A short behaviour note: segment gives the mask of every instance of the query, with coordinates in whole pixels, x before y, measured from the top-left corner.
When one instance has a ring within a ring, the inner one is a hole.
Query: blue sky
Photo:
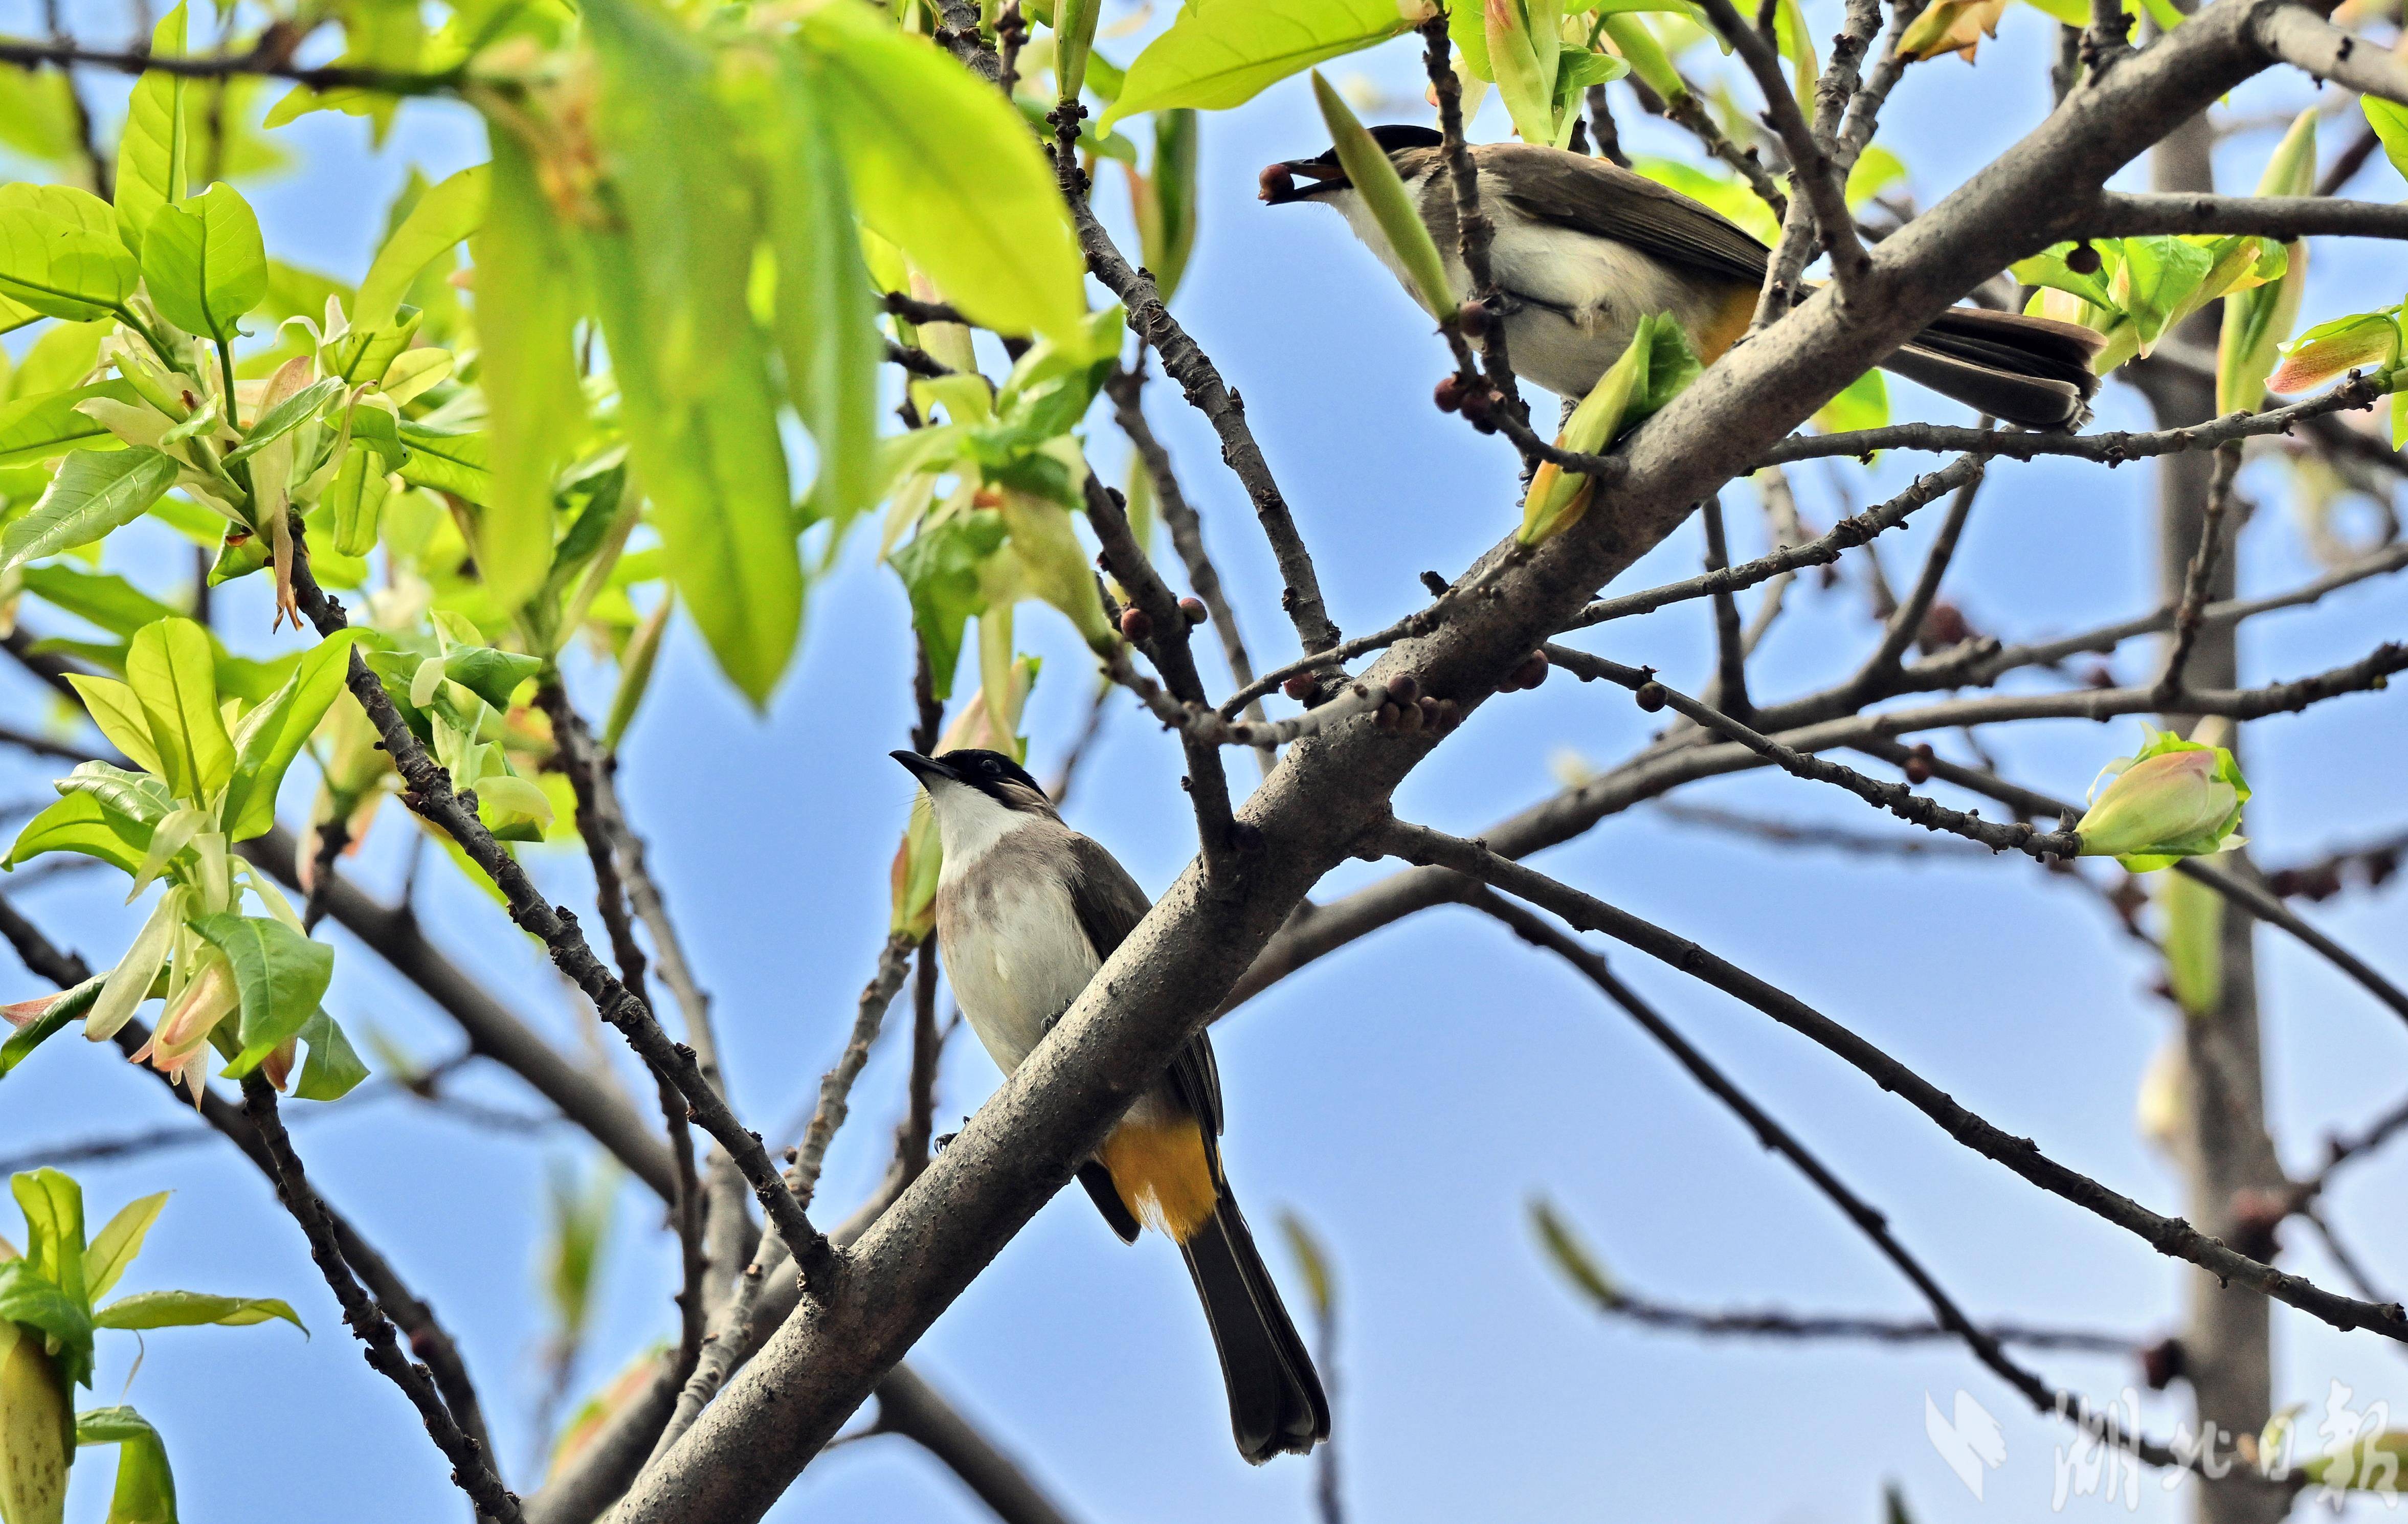
[[[1468,911],[1438,910],[1299,974],[1220,1025],[1231,1175],[1301,1313],[1301,1291],[1272,1225],[1293,1210],[1327,1244],[1343,1295],[1334,1399],[1346,1495],[1358,1519],[1707,1517],[1799,1524],[1870,1519],[1889,1477],[1929,1521],[2031,1517],[2048,1508],[2059,1431],[1957,1351],[1707,1344],[1603,1322],[1567,1289],[1531,1241],[1526,1204],[1550,1197],[1634,1290],[1694,1303],[1920,1315],[1921,1305],[1864,1241],[1582,982]],[[2178,1188],[2130,1122],[2141,1067],[2172,1027],[2150,961],[2087,898],[2017,859],[1905,862],[1758,847],[1637,809],[1541,860],[1546,869],[1704,943],[1859,1030],[1986,1117],[2157,1208],[2179,1211]],[[750,713],[680,627],[626,750],[622,786],[718,1010],[738,1110],[765,1130],[799,1115],[837,1050],[884,929],[886,869],[910,790],[885,754],[909,730],[906,607],[866,533],[813,594],[804,651],[766,717]],[[1366,631],[1420,604],[1419,571],[1456,572],[1516,521],[1512,451],[1427,410],[1445,352],[1406,299],[1326,212],[1256,205],[1254,170],[1326,142],[1301,79],[1204,124],[1202,235],[1178,309],[1235,386],[1315,550],[1336,619]],[[179,1331],[106,1342],[95,1401],[133,1400],[166,1434],[188,1516],[423,1520],[458,1508],[438,1460],[395,1392],[364,1366],[265,1183],[219,1143],[79,1169],[97,1214],[149,1189],[177,1191],[130,1283],[288,1296],[315,1330]],[[1246,1467],[1232,1452],[1211,1350],[1175,1255],[1157,1239],[1121,1248],[1075,1192],[1042,1212],[932,1331],[912,1360],[1082,1519],[1308,1518],[1312,1466]],[[2160,1333],[2177,1319],[2181,1272],[2132,1239],[1953,1146],[1912,1110],[1755,1014],[1635,955],[1614,952],[1615,967],[1872,1202],[1976,1315]],[[338,1104],[297,1132],[315,1179],[394,1260],[463,1340],[514,1479],[533,1479],[544,1178],[587,1154],[566,1130],[498,1136],[389,1098]],[[1977,505],[1947,591],[1983,630],[2051,634],[2143,611],[2155,602],[2147,473],[2003,463]],[[2291,862],[2400,827],[2402,706],[2380,694],[2250,727],[2250,834],[2266,862]],[[2262,933],[2272,1109],[2286,1161],[2308,1168],[2321,1134],[2389,1106],[2408,1074],[2393,1019],[2278,933]],[[1558,750],[1607,764],[1645,741],[1652,717],[1561,677],[1487,705],[1399,790],[1400,814],[1469,833],[1550,792]],[[480,131],[457,108],[412,106],[381,153],[354,121],[312,117],[290,129],[304,167],[253,193],[276,254],[356,277],[408,165],[440,174],[482,156]],[[1916,66],[1885,121],[1929,206],[2046,111],[2045,22],[2018,7],[1979,62]],[[1068,813],[1158,890],[1193,850],[1176,747],[1119,699]],[[98,1047],[62,1040],[0,1090],[0,1156],[174,1121],[163,1091]],[[1260,660],[1294,655],[1269,558],[1206,428],[1160,385],[1150,397]],[[570,993],[480,895],[430,854],[419,900],[431,934],[564,1045],[584,1042]],[[979,1519],[959,1486],[899,1440],[833,1452],[776,1508],[773,1518]],[[657,1204],[624,1191],[581,1393],[672,1327]],[[2335,665],[2401,631],[2399,593],[2375,584],[2252,629],[2243,661],[2253,683]],[[1804,583],[1760,660],[1759,691],[1787,694],[1848,671],[1873,636],[1856,577],[1828,591]],[[2319,1413],[2330,1381],[2408,1402],[2395,1354],[2281,1313],[2275,1346],[2284,1394]],[[410,990],[340,935],[335,1013],[433,1059],[459,1039]],[[2067,795],[2140,737],[2128,722],[2052,724],[1988,737],[2012,776]],[[864,1076],[821,1193],[831,1215],[875,1178],[901,1103],[901,1049],[891,1034]],[[1019,622],[1048,662],[1028,721],[1040,777],[1074,735],[1091,692],[1074,636],[1036,608]],[[1947,1411],[1960,1387],[2003,1421],[2009,1458],[1976,1503],[1923,1437],[1924,1394]],[[2384,1206],[2408,1177],[2389,1156],[2350,1174],[2329,1204],[2378,1276],[2408,1278],[2408,1232]],[[21,906],[97,961],[113,956],[136,923],[98,872],[25,892]],[[2275,591],[2313,575],[2276,466],[2243,477],[2259,510],[2242,536],[2243,588]],[[1703,603],[1584,642],[1695,687],[1712,644]],[[1856,802],[1784,776],[1745,776],[1682,796],[1739,810],[1883,829]],[[2399,299],[2397,258],[2320,246],[2306,321]],[[2312,906],[2308,915],[2397,977],[2404,919],[2397,889]],[[1930,462],[1799,473],[1808,518],[1824,526]],[[389,805],[352,872],[382,893],[400,882],[411,825]],[[946,1055],[940,1131],[978,1104],[996,1074],[967,1041]],[[2136,1380],[2120,1361],[2042,1356],[2052,1379],[2104,1401]],[[1623,579],[1631,588],[1693,573],[1702,548],[1688,528]],[[221,604],[236,649],[270,648],[258,588]],[[1336,65],[1417,93],[1411,43]],[[505,1074],[471,1067],[460,1093],[532,1113],[538,1104]],[[538,878],[572,904],[590,892],[580,861],[538,853]],[[129,545],[111,563],[166,590],[185,563]],[[2,757],[0,804],[39,800],[48,773]],[[2270,134],[2228,141],[2226,178],[2245,187]],[[0,705],[22,722],[44,713],[38,691],[0,672]],[[1931,522],[1883,543],[1892,576],[1911,576]],[[1899,414],[1961,421],[1961,408],[1899,386]],[[2243,115],[2304,99],[2285,81],[2236,93]],[[1763,548],[1760,516],[1729,496],[1740,553]],[[2109,386],[2101,424],[2143,422],[2129,389]],[[1391,870],[1350,862],[1318,891],[1326,899]],[[2188,1410],[2182,1392],[2141,1404],[2157,1433]],[[107,1486],[81,1478],[71,1517],[98,1521]],[[2328,1283],[2333,1267],[2299,1239],[2286,1264]],[[2140,1517],[2168,1518],[2181,1503],[2147,1477]],[[1626,140],[1670,153],[1681,142],[1628,118]],[[2358,193],[2401,192],[2379,162]],[[606,1061],[645,1094],[612,1038]],[[0,995],[34,992],[11,965]]]

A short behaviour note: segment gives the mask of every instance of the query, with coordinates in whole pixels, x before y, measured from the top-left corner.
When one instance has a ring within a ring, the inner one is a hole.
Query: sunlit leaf
[[[476,523],[478,574],[501,608],[515,610],[542,585],[552,556],[553,480],[577,437],[585,406],[571,340],[579,306],[572,255],[523,146],[498,122],[488,125],[494,175],[489,214],[472,236],[481,389],[486,399],[493,482]]]
[[[130,1202],[93,1235],[82,1257],[87,1296],[96,1299],[111,1289],[139,1251],[146,1234],[168,1201],[168,1192],[160,1192]]]
[[[1223,109],[1242,104],[1269,85],[1323,61],[1374,45],[1412,29],[1394,0],[1328,0],[1302,5],[1294,0],[1217,0],[1182,7],[1171,26],[1140,51],[1128,67],[1118,98],[1102,120],[1107,126],[1139,113],[1174,107]],[[1469,13],[1476,28],[1481,7],[1469,2],[1458,8]]]
[[[220,182],[191,202],[159,207],[150,220],[143,250],[143,273],[150,297],[166,320],[197,335],[229,341],[237,335],[239,320],[259,305],[266,293],[267,269],[260,227],[250,207],[232,187]]]
[[[492,172],[489,165],[478,165],[460,171],[430,189],[383,245],[360,286],[351,316],[355,330],[380,329],[393,323],[396,309],[415,278],[432,261],[473,235],[484,218]]]
[[[179,468],[174,460],[153,449],[126,449],[112,451],[79,450],[65,457],[50,487],[30,511],[0,532],[0,567],[10,566],[93,543],[138,518],[174,483]]]
[[[191,928],[224,953],[235,976],[241,998],[238,1039],[245,1069],[287,1038],[297,1034],[317,1010],[331,977],[334,948],[314,941],[275,918],[214,914],[194,918]]]
[[[134,635],[127,660],[127,683],[141,704],[162,767],[161,776],[175,797],[195,804],[209,804],[233,776],[235,754],[220,713],[212,642],[207,631],[192,620],[173,618],[147,627]]]
[[[142,256],[149,230],[157,212],[184,199],[191,151],[185,98],[188,87],[184,76],[152,69],[142,74],[132,90],[115,166],[116,207],[122,243],[136,258]],[[186,6],[180,1],[155,24],[150,41],[153,57],[181,57],[187,45]]]
[[[905,35],[866,7],[830,4],[809,10],[799,23],[810,78],[826,93],[827,118],[845,159],[855,202],[867,223],[902,248],[956,306],[977,321],[1008,333],[1067,333],[1085,314],[1084,269],[1051,166],[1003,95],[962,68],[924,37]]]
[[[247,1326],[276,1318],[307,1330],[290,1304],[278,1298],[248,1298],[178,1290],[160,1290],[131,1294],[97,1310],[93,1319],[96,1327],[124,1330],[149,1330],[168,1327],[203,1326]]]
[[[121,309],[138,282],[140,269],[119,237],[115,210],[95,196],[71,187],[16,182],[0,187],[0,295],[42,314],[75,321],[95,320]]]

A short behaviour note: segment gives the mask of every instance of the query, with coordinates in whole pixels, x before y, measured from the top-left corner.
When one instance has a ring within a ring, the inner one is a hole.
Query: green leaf
[[[131,385],[120,379],[69,390],[29,395],[0,408],[0,466],[14,466],[44,461],[88,443],[104,449],[115,443],[104,424],[77,410],[79,403],[97,397],[132,406],[138,399]]]
[[[837,536],[875,497],[878,373],[884,349],[876,325],[877,309],[833,138],[799,71],[788,71],[764,121],[773,132],[766,178],[768,236],[777,272],[773,330],[781,355],[790,395],[817,451],[818,466],[810,502],[812,517],[835,522]]]
[[[443,661],[442,670],[446,678],[467,687],[497,710],[509,709],[511,693],[524,681],[542,670],[543,661],[534,656],[479,646],[455,647]]]
[[[191,928],[226,954],[242,999],[237,1041],[247,1059],[254,1052],[261,1055],[300,1032],[315,1013],[330,980],[335,951],[275,919],[217,914],[194,918]]]
[[[83,1270],[88,1297],[97,1299],[112,1288],[139,1251],[145,1237],[169,1198],[168,1191],[139,1198],[124,1206],[93,1236],[83,1256]]]
[[[254,420],[246,432],[243,443],[226,453],[223,463],[230,466],[246,461],[320,413],[345,388],[342,379],[327,377],[312,383],[285,397]]]
[[[8,382],[4,395],[8,401],[21,402],[86,382],[98,367],[100,346],[116,325],[112,320],[88,322],[57,322],[48,326],[17,361],[13,381]]]
[[[626,230],[592,233],[585,240],[605,336],[621,386],[634,469],[652,500],[670,577],[722,669],[756,705],[765,705],[793,653],[802,620],[803,578],[764,336],[754,325],[747,295],[760,210],[734,149],[741,134],[709,87],[708,65],[686,41],[629,0],[597,0],[583,11],[604,76],[596,132],[619,163]],[[947,60],[941,64],[969,88],[971,79]],[[805,18],[808,29],[834,8]]]
[[[76,1416],[77,1443],[81,1446],[115,1444],[119,1448],[118,1469],[109,1511],[103,1524],[178,1524],[174,1484],[163,1441],[152,1427],[128,1405],[89,1410]]]
[[[73,674],[67,679],[83,701],[87,711],[103,734],[140,768],[156,777],[165,771],[141,703],[127,685],[114,678]]]
[[[81,1188],[74,1179],[54,1168],[45,1167],[10,1176],[10,1189],[27,1223],[28,1240],[24,1265],[82,1307],[90,1302],[83,1269],[86,1238]],[[0,1317],[12,1316],[0,1309]]]
[[[1131,180],[1132,207],[1139,227],[1143,265],[1154,275],[1158,292],[1168,304],[1183,277],[1197,237],[1199,186],[1197,176],[1198,132],[1197,112],[1189,107],[1158,111],[1154,118],[1154,147],[1149,175]]]
[[[1332,134],[1338,157],[1399,263],[1411,273],[1413,292],[1425,310],[1442,324],[1452,324],[1458,303],[1439,251],[1414,203],[1383,149],[1363,127],[1342,99],[1316,69],[1312,76],[1312,88],[1325,122]]]
[[[4,1077],[41,1044],[88,1013],[106,982],[106,976],[95,976],[55,997],[39,1016],[0,1043],[0,1077]]]
[[[125,248],[138,257],[143,251],[147,234],[158,211],[184,199],[190,153],[188,122],[184,101],[187,85],[183,76],[158,71],[142,73],[133,89],[119,147],[115,177],[119,230]],[[180,57],[186,50],[186,7],[180,0],[153,28],[150,50],[155,57]]]
[[[1836,395],[1814,415],[1814,426],[1824,433],[1843,433],[1886,426],[1891,415],[1885,382],[1880,370],[1868,371]]]
[[[2186,310],[2185,303],[2201,286],[2217,261],[2212,249],[2175,236],[2147,236],[2123,239],[2124,259],[2112,288],[2134,325],[2141,354],[2147,354],[2165,329]]]
[[[2064,256],[2077,246],[2065,242],[2010,266],[2010,274],[2025,285],[2063,291],[2110,313],[2121,312],[2122,308],[2109,287],[2104,268],[2087,274],[2075,271],[2067,264]],[[2094,248],[2103,256],[2113,249],[2121,257],[2113,241],[2103,240]]]
[[[174,483],[179,468],[176,461],[153,449],[134,449],[110,451],[80,450],[67,455],[51,485],[31,510],[0,532],[0,569],[91,544],[140,517]]]
[[[459,172],[428,190],[387,240],[362,282],[351,317],[355,331],[384,328],[394,321],[396,309],[417,275],[433,260],[473,235],[484,220],[492,171],[489,165],[476,165]]]
[[[230,186],[219,182],[186,206],[167,205],[152,213],[143,243],[142,268],[150,295],[163,316],[187,333],[228,342],[239,335],[239,320],[265,298],[268,269],[259,225],[250,205]]]
[[[1002,94],[965,70],[924,37],[907,36],[863,6],[824,6],[808,10],[798,22],[810,78],[825,95],[827,119],[844,155],[855,202],[867,224],[901,248],[955,306],[982,324],[1011,334],[1067,334],[1085,313],[1084,269],[1050,164]]]
[[[1564,1275],[1602,1307],[1612,1308],[1620,1305],[1625,1299],[1594,1254],[1547,1202],[1541,1199],[1530,1203],[1530,1217],[1543,1246]]]
[[[274,826],[277,792],[286,771],[343,688],[353,637],[346,631],[325,639],[304,655],[285,683],[244,718],[234,737],[236,758],[235,773],[222,813],[229,841],[239,842],[262,835]]]
[[[410,452],[398,471],[406,481],[437,491],[450,492],[481,506],[493,495],[494,478],[488,465],[488,438],[485,434],[406,421],[399,424],[398,434]]]
[[[53,1346],[50,1358],[63,1385],[89,1384],[93,1360],[93,1323],[85,1302],[40,1274],[27,1259],[0,1262],[0,1322],[24,1325],[48,1335]],[[29,1176],[18,1175],[15,1179],[22,1182]]]
[[[1182,7],[1171,26],[1144,49],[1129,65],[1119,97],[1102,120],[1106,126],[1140,113],[1174,106],[1223,109],[1242,104],[1271,84],[1326,60],[1380,43],[1412,29],[1394,0],[1323,0],[1310,5],[1292,0],[1216,0]],[[1452,8],[1458,16],[1469,15],[1470,30],[1480,29],[1481,6],[1469,0]]]
[[[146,627],[134,636],[127,659],[127,683],[140,701],[162,767],[161,776],[176,797],[203,806],[211,803],[233,776],[235,753],[220,715],[213,643],[208,632],[193,620],[173,618]]]
[[[951,697],[966,623],[987,607],[982,568],[1002,546],[1006,530],[999,513],[981,511],[959,515],[925,527],[908,544],[892,552],[887,559],[903,579],[910,603],[914,626],[927,648],[937,697]]]
[[[86,793],[72,793],[24,823],[4,866],[13,868],[49,852],[78,852],[131,874],[142,866],[142,855],[150,849],[150,828],[130,819]]]
[[[2397,172],[2408,178],[2408,107],[2371,94],[2363,94],[2358,98],[2362,111],[2383,148],[2386,158]]]
[[[0,295],[42,314],[79,322],[95,320],[121,309],[139,280],[139,266],[119,238],[115,211],[95,196],[71,187],[16,182],[0,187]]]
[[[2298,392],[2354,369],[2387,369],[2398,363],[2402,349],[2398,308],[2380,312],[2350,315],[2311,328],[2280,349],[2285,360],[2267,381],[2268,389],[2279,392]]]
[[[308,1051],[292,1092],[299,1099],[326,1102],[341,1098],[367,1077],[368,1071],[341,1029],[322,1008],[305,1024],[299,1035]]]
[[[473,236],[480,383],[487,404],[493,480],[477,522],[477,573],[502,609],[516,610],[543,584],[553,551],[553,481],[576,439],[585,406],[571,339],[580,306],[569,244],[556,221],[526,149],[496,120],[488,122],[494,178],[489,215]]]
[[[24,589],[63,610],[119,636],[129,637],[142,626],[161,619],[174,617],[178,611],[141,591],[120,576],[88,571],[71,561],[59,561],[25,567],[22,575]]]
[[[80,763],[64,777],[54,781],[53,788],[63,795],[88,794],[147,833],[179,807],[159,777],[120,769],[105,762],[90,761]]]
[[[277,1298],[247,1298],[177,1290],[160,1290],[131,1294],[97,1310],[93,1317],[94,1327],[122,1330],[149,1330],[166,1327],[205,1326],[248,1326],[278,1317],[308,1332],[288,1303]]]

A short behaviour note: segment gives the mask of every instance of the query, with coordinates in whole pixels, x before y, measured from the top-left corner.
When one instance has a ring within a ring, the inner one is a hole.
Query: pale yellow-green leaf
[[[1119,96],[1099,123],[1105,128],[1141,112],[1175,107],[1226,109],[1251,99],[1268,85],[1328,59],[1377,44],[1411,29],[1396,0],[1211,0],[1183,7],[1170,27],[1140,52],[1128,67]],[[1477,0],[1463,0],[1476,21]]]

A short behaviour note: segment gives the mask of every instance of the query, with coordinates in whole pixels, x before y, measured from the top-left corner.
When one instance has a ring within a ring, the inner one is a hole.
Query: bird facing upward
[[[1500,296],[1508,349],[1517,375],[1564,397],[1584,398],[1627,346],[1641,317],[1671,313],[1702,362],[1712,363],[1747,331],[1770,255],[1765,246],[1727,219],[1685,195],[1609,162],[1545,146],[1498,142],[1471,148],[1483,204],[1496,227],[1489,256]],[[1960,306],[1944,313],[1882,365],[2001,420],[2035,429],[2067,428],[2082,422],[2099,381],[2089,367],[2103,340],[2077,324]],[[1452,178],[1440,174],[1440,134],[1425,128],[1391,125],[1370,128],[1428,225],[1456,291],[1471,285],[1460,260]],[[1309,201],[1332,205],[1411,292],[1415,289],[1333,150],[1268,166],[1260,178],[1261,199],[1272,205]]]
[[[892,755],[919,779],[931,803],[943,857],[934,907],[939,955],[966,1020],[1006,1075],[1025,1060],[1151,906],[1143,890],[1106,849],[1065,825],[1041,789],[1017,763],[995,751],[962,749],[931,758],[902,750]],[[1218,1074],[1208,1037],[1198,1032],[1079,1170],[1078,1177],[1108,1222],[1125,1243],[1150,1225],[1179,1243],[1221,1359],[1237,1446],[1247,1460],[1258,1464],[1280,1453],[1305,1453],[1329,1435],[1330,1413],[1320,1382],[1228,1186],[1219,1151],[1223,1117]]]

